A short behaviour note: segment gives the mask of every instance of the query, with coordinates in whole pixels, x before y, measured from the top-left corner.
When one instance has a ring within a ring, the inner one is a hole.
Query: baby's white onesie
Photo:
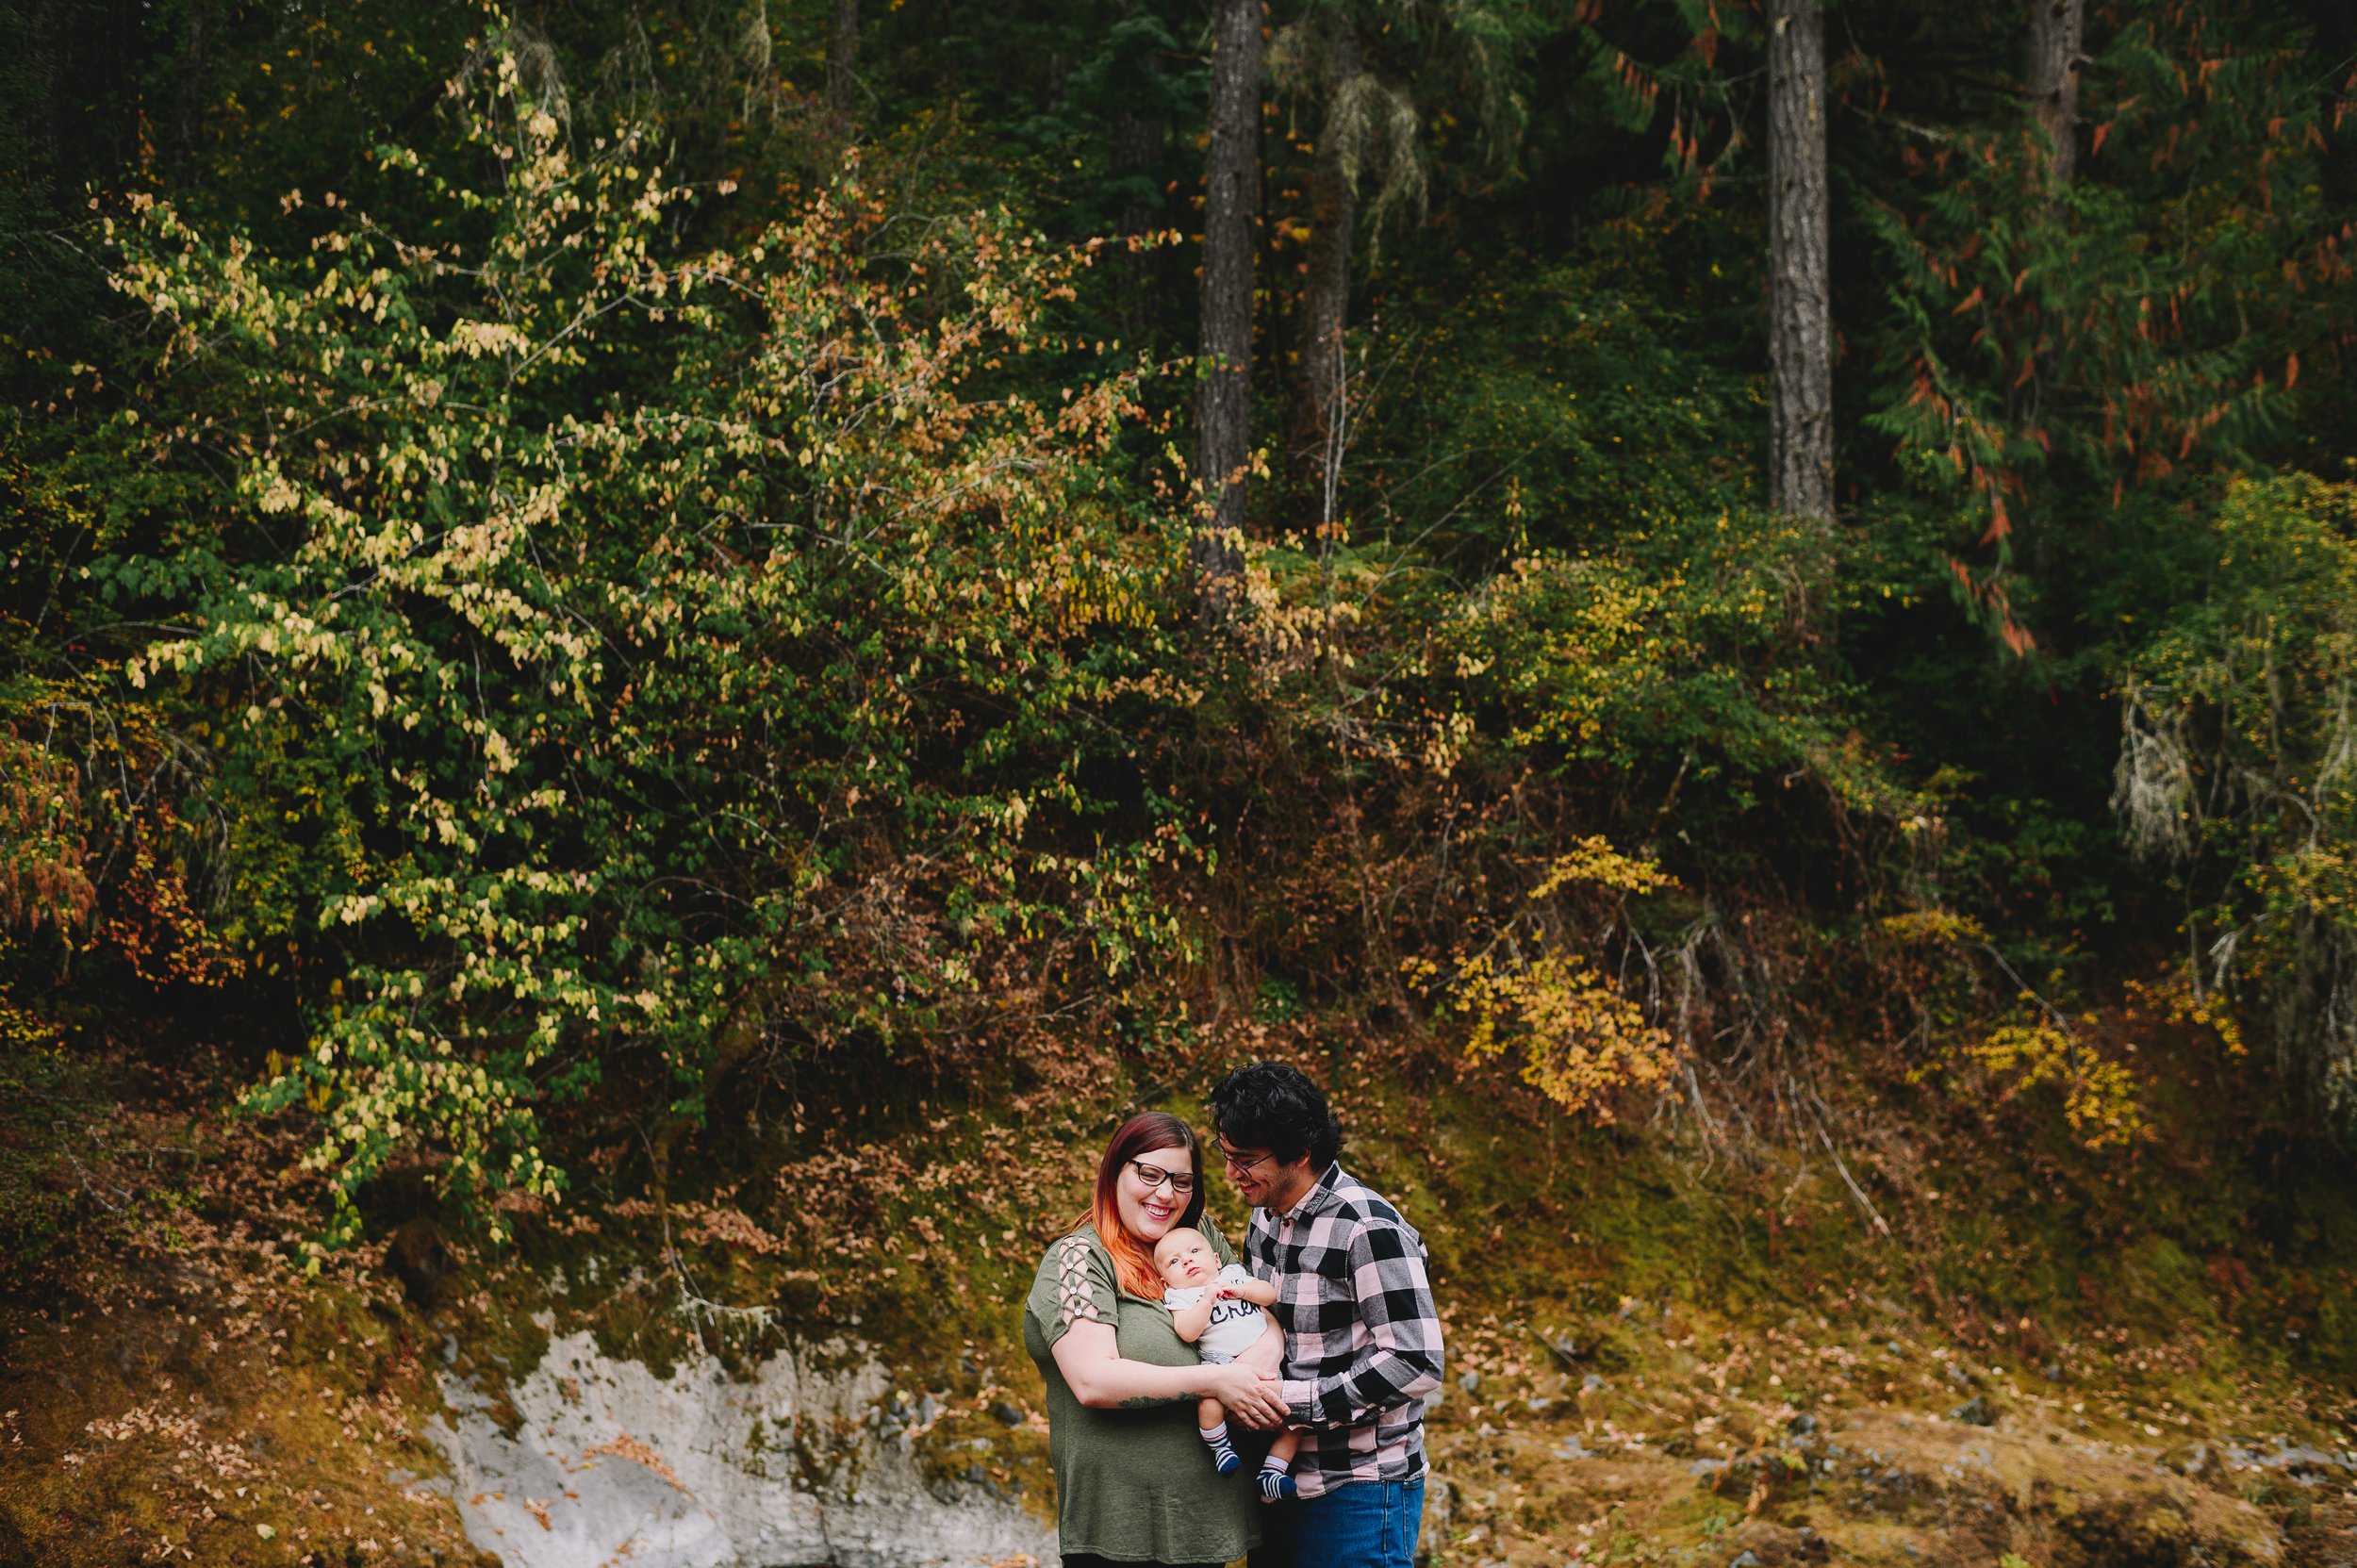
[[[1214,1303],[1208,1328],[1195,1343],[1200,1361],[1209,1363],[1231,1362],[1261,1337],[1269,1319],[1259,1305],[1240,1297],[1228,1297]],[[1208,1287],[1166,1289],[1163,1299],[1166,1307],[1174,1313],[1200,1303]],[[1223,1284],[1251,1283],[1253,1277],[1242,1264],[1230,1263],[1221,1270],[1216,1282]]]

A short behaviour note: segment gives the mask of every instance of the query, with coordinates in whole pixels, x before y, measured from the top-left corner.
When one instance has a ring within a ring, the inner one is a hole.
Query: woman
[[[1152,1112],[1133,1117],[1117,1131],[1100,1162],[1092,1208],[1072,1232],[1047,1247],[1026,1305],[1025,1343],[1046,1383],[1052,1465],[1057,1481],[1060,1544],[1065,1568],[1093,1568],[1101,1563],[1222,1564],[1243,1557],[1258,1539],[1254,1491],[1245,1473],[1220,1477],[1195,1423],[1195,1401],[1214,1396],[1249,1426],[1275,1427],[1284,1419],[1275,1382],[1240,1364],[1204,1365],[1173,1329],[1152,1254],[1155,1244],[1175,1226],[1201,1230],[1224,1263],[1234,1257],[1225,1239],[1202,1219],[1204,1190],[1192,1130],[1176,1116]]]

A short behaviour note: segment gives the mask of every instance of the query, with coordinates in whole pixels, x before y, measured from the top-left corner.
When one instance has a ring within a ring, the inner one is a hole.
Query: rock
[[[441,1374],[444,1411],[425,1428],[452,1470],[452,1499],[470,1541],[511,1568],[579,1568],[626,1556],[635,1568],[718,1568],[741,1564],[833,1563],[852,1568],[957,1568],[1026,1556],[1046,1563],[1057,1556],[1053,1528],[1010,1500],[1014,1483],[996,1481],[979,1450],[946,1476],[930,1477],[918,1450],[899,1430],[868,1418],[891,1394],[891,1375],[865,1347],[835,1341],[779,1353],[748,1369],[689,1356],[662,1377],[643,1363],[604,1356],[589,1332],[552,1336],[538,1365],[507,1381],[499,1406],[455,1370]]]
[[[1985,1395],[1975,1395],[1972,1398],[1947,1412],[1948,1419],[1980,1427],[1993,1426],[1995,1417]]]
[[[1581,1387],[1582,1394],[1591,1394],[1603,1391],[1607,1386],[1605,1378],[1601,1375],[1591,1372],[1584,1377]]]
[[[1479,1372],[1469,1369],[1461,1374],[1457,1380],[1459,1385],[1466,1394],[1471,1395],[1477,1393],[1481,1382]]]
[[[994,1419],[1008,1427],[1019,1427],[1027,1424],[1028,1416],[1021,1407],[1005,1400],[997,1400],[991,1403],[988,1412]]]
[[[1747,1549],[1739,1553],[1728,1562],[1727,1568],[1761,1568],[1761,1560],[1755,1552]]]
[[[2026,1405],[2003,1425],[1984,1428],[1954,1421],[1920,1422],[1902,1428],[1893,1411],[1852,1410],[1842,1416],[1842,1443],[1864,1465],[1844,1464],[1877,1508],[1899,1508],[1904,1500],[1933,1498],[1953,1518],[2005,1520],[2015,1538],[2051,1541],[2052,1553],[2032,1560],[2083,1564],[2210,1565],[2224,1568],[2266,1568],[2288,1561],[2283,1538],[2263,1510],[2220,1487],[2191,1479],[2145,1454],[2121,1452],[2101,1443],[2051,1444],[2035,1407]]]
[[[2040,1372],[2045,1380],[2052,1382],[2061,1382],[2063,1376],[2063,1370],[2059,1362],[2049,1362]]]
[[[1803,1411],[1793,1415],[1787,1423],[1788,1431],[1797,1436],[1805,1436],[1816,1431],[1819,1425],[1817,1417],[1809,1412]]]

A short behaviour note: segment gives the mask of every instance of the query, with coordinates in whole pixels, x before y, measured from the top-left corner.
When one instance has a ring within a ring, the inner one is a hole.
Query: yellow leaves
[[[2128,981],[2125,988],[2133,1010],[2159,1013],[2171,1024],[2190,1025],[2210,1030],[2232,1056],[2241,1057],[2248,1052],[2239,1025],[2223,997],[2216,992],[2199,993],[2184,973],[2171,973],[2155,982]]]
[[[532,339],[524,331],[512,323],[482,321],[462,321],[453,324],[446,339],[449,345],[469,358],[478,358],[488,355],[519,355],[532,347]]]
[[[1903,943],[1935,943],[1978,944],[1987,941],[1986,932],[1971,917],[1946,910],[1925,909],[1909,911],[1882,918],[1878,928],[1886,935]]]
[[[1610,1096],[1623,1088],[1662,1082],[1674,1057],[1669,1033],[1646,1021],[1641,1007],[1621,994],[1579,955],[1554,949],[1517,966],[1500,967],[1490,954],[1475,955],[1460,964],[1448,994],[1449,1009],[1474,1021],[1466,1050],[1471,1057],[1492,1057],[1518,1046],[1524,1056],[1522,1078],[1567,1111],[1611,1120]]]
[[[1676,885],[1675,881],[1649,858],[1630,856],[1614,850],[1602,836],[1587,836],[1576,841],[1574,850],[1554,860],[1546,873],[1527,897],[1532,903],[1544,900],[1575,882],[1640,895]]]
[[[1444,987],[1442,1009],[1471,1020],[1466,1054],[1479,1060],[1520,1050],[1523,1079],[1568,1112],[1609,1121],[1612,1096],[1623,1089],[1661,1083],[1675,1060],[1675,1041],[1584,957],[1566,949],[1535,911],[1565,888],[1576,885],[1638,896],[1677,885],[1652,859],[1623,853],[1599,835],[1575,839],[1569,851],[1554,858],[1523,902],[1533,914],[1497,933],[1484,950],[1458,958]],[[1426,957],[1405,961],[1403,976],[1421,991],[1441,982],[1442,968]]]
[[[2140,1104],[2138,1080],[2124,1065],[2102,1058],[2056,1019],[2048,1015],[1999,1028],[1978,1043],[1966,1045],[1963,1054],[1992,1074],[2011,1081],[2005,1098],[2038,1085],[2052,1084],[2062,1090],[2065,1116],[2081,1144],[2093,1150],[2123,1146],[2143,1136],[2147,1129]]]

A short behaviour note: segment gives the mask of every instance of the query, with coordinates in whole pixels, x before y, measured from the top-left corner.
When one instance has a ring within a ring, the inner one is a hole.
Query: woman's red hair
[[[1150,1244],[1129,1232],[1119,1218],[1118,1185],[1129,1162],[1145,1153],[1176,1147],[1185,1148],[1197,1179],[1194,1192],[1172,1228],[1199,1228],[1205,1197],[1195,1137],[1188,1123],[1167,1113],[1150,1112],[1133,1116],[1115,1132],[1100,1162],[1092,1204],[1080,1224],[1093,1227],[1113,1259],[1119,1286],[1125,1292],[1146,1299],[1161,1300],[1165,1286],[1155,1265]]]

